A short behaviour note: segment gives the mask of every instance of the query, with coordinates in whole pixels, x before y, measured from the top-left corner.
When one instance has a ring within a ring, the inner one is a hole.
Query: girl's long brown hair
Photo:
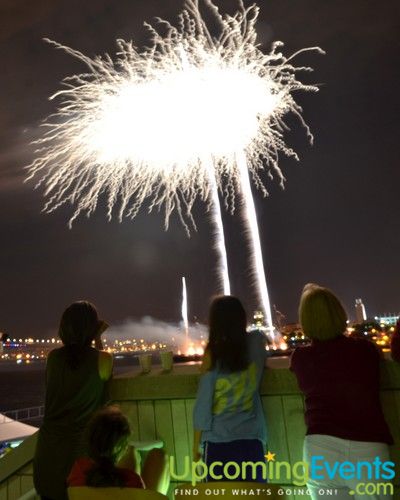
[[[78,301],[71,304],[64,312],[61,318],[59,329],[59,335],[67,351],[67,361],[71,368],[75,369],[80,365],[86,348],[90,346],[99,328],[99,320],[97,311],[94,305],[87,301]]]
[[[247,320],[246,313],[239,299],[233,296],[219,296],[212,301],[209,314],[209,340],[207,349],[211,357],[211,369],[218,365],[220,369],[224,371],[235,372],[243,370],[247,368],[249,363],[248,358],[246,335]]]

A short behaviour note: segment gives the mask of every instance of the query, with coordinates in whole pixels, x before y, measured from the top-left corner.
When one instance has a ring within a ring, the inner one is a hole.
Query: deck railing
[[[7,418],[14,420],[23,422],[24,421],[30,421],[38,419],[42,419],[44,415],[44,405],[26,408],[12,410],[8,410],[4,411],[0,414],[0,424],[5,423]]]
[[[185,367],[175,366],[172,373],[165,374],[156,368],[149,374],[142,375],[137,372],[121,376],[112,381],[110,391],[112,399],[120,405],[130,422],[135,440],[143,440],[162,439],[169,454],[175,457],[176,472],[182,475],[185,471],[185,455],[191,456],[192,426],[192,413],[199,377],[196,367]],[[292,464],[302,459],[302,444],[305,432],[304,417],[304,401],[294,376],[287,368],[275,368],[273,358],[263,380],[261,392],[269,438],[268,447],[278,461],[286,461]],[[2,459],[0,469],[0,499],[15,500],[32,489],[32,461],[36,437],[34,434],[25,442]],[[381,394],[384,411],[396,444],[391,447],[391,458],[396,464],[395,499],[400,498],[399,480],[400,476],[400,365],[391,361],[384,361],[382,367]],[[305,500],[308,496],[292,494],[289,500]],[[292,488],[290,481],[281,481],[281,484]],[[183,481],[179,480],[172,483],[171,492],[175,485]]]

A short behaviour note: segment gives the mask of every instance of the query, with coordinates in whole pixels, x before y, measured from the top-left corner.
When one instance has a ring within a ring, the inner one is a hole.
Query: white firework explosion
[[[114,60],[108,54],[91,58],[75,50],[52,41],[46,40],[87,65],[87,72],[65,78],[62,88],[50,98],[58,101],[58,110],[44,121],[45,133],[36,143],[38,147],[34,161],[28,166],[29,178],[37,177],[37,186],[44,186],[46,201],[44,210],[50,212],[66,203],[72,204],[74,211],[69,224],[81,213],[92,214],[101,196],[106,198],[110,218],[115,207],[120,219],[125,215],[133,218],[144,203],[148,203],[149,209],[165,207],[165,225],[175,208],[187,230],[189,222],[195,224],[190,213],[197,196],[211,205],[213,201],[212,187],[216,185],[224,194],[224,202],[233,211],[235,194],[242,191],[241,174],[237,159],[243,156],[256,187],[267,193],[259,174],[266,169],[284,179],[277,162],[280,153],[297,158],[296,154],[284,141],[285,124],[283,118],[289,111],[297,116],[312,140],[311,134],[301,115],[301,109],[292,96],[296,90],[317,92],[317,86],[302,84],[296,74],[312,68],[294,66],[291,59],[300,52],[311,50],[322,51],[317,47],[303,49],[287,58],[281,52],[282,43],[276,41],[268,54],[264,54],[257,43],[255,24],[260,10],[255,4],[247,8],[240,2],[240,10],[234,15],[221,15],[211,0],[203,0],[218,24],[218,36],[212,36],[200,12],[198,0],[187,0],[176,27],[158,18],[158,29],[146,23],[151,35],[151,46],[140,51],[130,42],[117,39],[118,51]]]

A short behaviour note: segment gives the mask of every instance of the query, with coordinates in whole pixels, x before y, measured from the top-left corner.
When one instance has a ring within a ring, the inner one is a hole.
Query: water
[[[44,400],[45,382],[45,362],[38,361],[29,365],[17,365],[14,363],[0,362],[0,413],[4,411],[43,405]]]
[[[13,410],[31,407],[40,406],[44,405],[45,387],[45,360],[30,363],[29,365],[23,364],[18,365],[14,362],[0,362],[0,413],[9,410]],[[119,357],[118,356],[114,358],[114,374],[117,375],[129,371],[134,367],[138,365],[138,359],[134,356]],[[153,364],[157,364],[159,361],[158,357],[153,356]]]

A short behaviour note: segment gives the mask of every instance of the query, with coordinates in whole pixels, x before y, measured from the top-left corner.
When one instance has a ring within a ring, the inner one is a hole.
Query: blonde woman
[[[347,316],[341,302],[329,289],[313,284],[307,284],[304,289],[300,300],[299,317],[305,335],[311,339],[311,346],[296,348],[291,359],[291,367],[305,396],[305,418],[307,430],[304,445],[304,459],[310,466],[310,480],[308,484],[313,499],[324,498],[324,489],[337,489],[336,500],[366,498],[358,494],[360,483],[387,482],[393,477],[394,464],[390,462],[388,445],[394,442],[384,418],[379,397],[380,363],[379,352],[374,344],[364,339],[354,339],[345,335]],[[368,495],[368,499],[392,499],[390,494]]]

